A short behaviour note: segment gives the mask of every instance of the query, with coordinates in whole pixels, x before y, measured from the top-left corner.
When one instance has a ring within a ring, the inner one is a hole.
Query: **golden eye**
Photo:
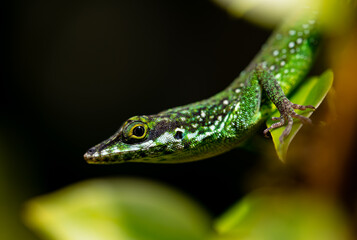
[[[136,139],[142,139],[146,136],[147,130],[147,126],[144,124],[138,123],[140,124],[136,124],[132,127],[131,128],[129,132],[128,137]]]

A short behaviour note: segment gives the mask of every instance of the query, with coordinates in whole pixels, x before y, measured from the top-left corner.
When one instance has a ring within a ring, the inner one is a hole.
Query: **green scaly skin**
[[[295,114],[294,109],[314,108],[310,106],[302,106],[292,103],[285,97],[304,79],[312,64],[320,37],[316,21],[316,13],[304,11],[292,16],[276,31],[272,35],[259,53],[242,73],[224,90],[208,99],[187,105],[169,109],[154,115],[135,116],[126,121],[114,135],[88,150],[84,157],[88,163],[101,164],[110,164],[128,162],[166,163],[178,163],[198,160],[211,157],[230,150],[236,147],[256,130],[261,123],[266,120],[275,104],[281,114],[280,121],[264,131],[265,135],[271,129],[287,124],[286,128],[280,139],[281,142],[289,133],[292,123],[292,116],[309,123],[310,119]]]

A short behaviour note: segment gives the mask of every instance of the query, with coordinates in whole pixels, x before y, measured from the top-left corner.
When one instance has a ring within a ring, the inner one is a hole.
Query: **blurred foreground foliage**
[[[162,185],[147,181],[130,179],[109,179],[107,180],[93,180],[80,183],[46,196],[35,199],[28,204],[25,219],[29,226],[35,230],[46,239],[76,240],[81,239],[104,239],[109,240],[120,239],[127,240],[131,239],[142,240],[146,239],[165,240],[169,239],[176,240],[195,240],[206,239],[210,229],[210,218],[199,206],[185,196]]]
[[[319,22],[322,24],[326,32],[340,32],[347,29],[349,25],[348,23],[351,19],[351,7],[357,4],[355,0],[282,0],[212,0],[218,5],[224,9],[234,17],[244,18],[259,25],[270,28],[278,24],[293,11],[299,8],[307,6],[314,9],[318,9],[320,16]]]
[[[102,239],[111,240],[153,240],[168,239],[172,240],[243,239],[251,240],[288,239],[314,240],[319,239],[349,239],[347,220],[336,203],[332,202],[321,196],[315,196],[304,191],[289,192],[270,190],[261,190],[248,195],[215,221],[211,220],[208,214],[192,200],[178,192],[160,184],[143,180],[125,179],[99,179],[79,183],[51,194],[36,198],[28,203],[25,214],[26,224],[45,239],[58,240]]]

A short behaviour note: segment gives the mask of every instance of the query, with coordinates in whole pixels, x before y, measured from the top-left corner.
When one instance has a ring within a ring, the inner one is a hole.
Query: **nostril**
[[[96,151],[94,147],[92,148],[91,148],[86,152],[90,155],[93,155]]]

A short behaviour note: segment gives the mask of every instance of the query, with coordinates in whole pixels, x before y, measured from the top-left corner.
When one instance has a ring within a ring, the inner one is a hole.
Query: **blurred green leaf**
[[[336,0],[273,0],[213,0],[217,5],[224,9],[233,16],[241,18],[244,18],[249,21],[259,25],[271,28],[277,24],[281,23],[283,19],[291,15],[291,13],[303,6],[310,6],[310,7],[318,10],[320,14],[319,22],[323,28],[324,31],[328,33],[342,33],[347,30],[350,24],[352,16],[354,15],[353,4],[356,4],[355,0],[348,3],[344,1]],[[337,19],[336,16],[340,16]]]
[[[307,192],[280,192],[268,190],[263,191],[261,190],[249,195],[235,205],[216,221],[215,228],[221,236],[216,239],[263,240],[274,240],[278,239],[301,240],[349,240],[351,237],[348,227],[347,220],[337,204],[330,201],[325,197],[319,197]]]
[[[271,27],[277,23],[281,22],[282,19],[295,8],[300,5],[300,6],[305,4],[303,2],[310,0],[296,0],[280,1],[258,0],[214,0],[212,1],[224,9],[225,9],[232,15],[236,17],[243,17],[246,19],[259,25]]]
[[[296,103],[302,105],[312,105],[317,108],[321,103],[330,89],[332,85],[333,79],[333,73],[331,70],[327,70],[319,77],[313,77],[308,79],[298,90],[294,95],[290,98],[291,102]],[[300,129],[303,124],[299,121],[295,122],[289,135],[289,136],[284,139],[283,143],[280,143],[279,138],[286,127],[282,127],[272,130],[271,133],[272,137],[278,157],[281,161],[285,162],[287,151],[290,144],[296,134]],[[269,118],[267,122],[267,128],[277,121],[271,120],[271,117],[280,117],[280,113],[276,110]],[[301,112],[298,114],[308,117],[312,115],[313,111],[306,110]]]
[[[92,240],[101,239],[110,240],[114,239],[127,240],[169,240],[196,240],[207,239],[207,235],[211,233],[210,224],[210,219],[204,211],[196,204],[179,193],[159,184],[142,180],[124,179],[110,179],[106,180],[92,180],[73,185],[57,192],[34,199],[28,203],[24,215],[25,221],[30,228],[34,230],[45,239],[68,240]]]

